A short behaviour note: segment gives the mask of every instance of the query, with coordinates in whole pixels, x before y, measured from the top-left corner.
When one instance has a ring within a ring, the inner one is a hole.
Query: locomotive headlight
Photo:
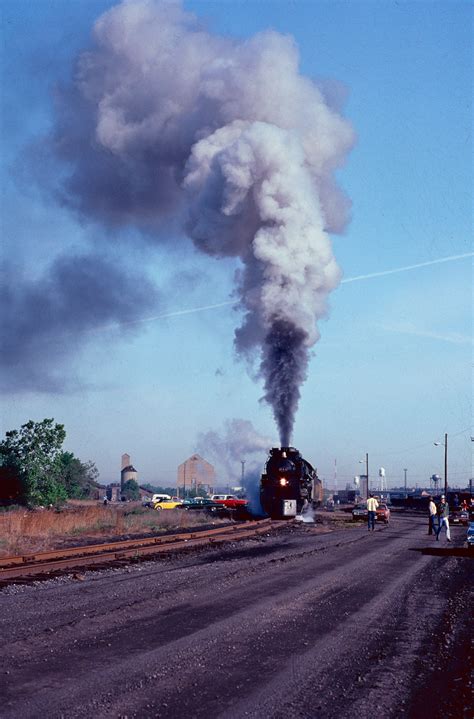
[[[287,479],[283,477],[284,478],[280,478],[279,483],[282,486],[286,486],[288,484],[288,480]]]

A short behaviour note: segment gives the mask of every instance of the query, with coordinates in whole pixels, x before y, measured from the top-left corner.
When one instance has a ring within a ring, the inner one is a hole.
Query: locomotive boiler
[[[262,508],[272,519],[293,518],[307,506],[313,504],[319,504],[322,499],[322,485],[315,470],[309,462],[303,458],[299,451],[292,447],[271,448],[260,484],[260,500]]]

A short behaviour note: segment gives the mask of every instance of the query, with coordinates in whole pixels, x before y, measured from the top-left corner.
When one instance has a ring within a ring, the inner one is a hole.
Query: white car
[[[162,500],[171,500],[171,496],[168,494],[161,494],[157,493],[153,495],[151,500],[153,504],[154,504],[161,501]]]

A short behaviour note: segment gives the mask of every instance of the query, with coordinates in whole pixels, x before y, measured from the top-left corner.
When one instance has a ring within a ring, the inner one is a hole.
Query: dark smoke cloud
[[[277,424],[280,429],[281,446],[289,446],[294,420],[294,411],[298,404],[300,396],[300,387],[306,379],[306,371],[308,363],[308,349],[306,345],[307,337],[306,333],[288,321],[275,319],[268,334],[265,338],[262,353],[261,373],[264,379],[265,392],[264,399],[273,407]]]
[[[27,279],[11,268],[5,274],[6,279],[0,291],[0,301],[3,309],[0,320],[2,347],[0,358],[2,389],[7,392],[32,391],[58,392],[74,388],[68,373],[63,372],[63,363],[76,355],[92,336],[95,330],[104,331],[104,327],[111,324],[125,326],[142,315],[144,308],[151,307],[157,299],[156,290],[142,278],[138,284],[134,275],[126,272],[109,259],[94,255],[59,257],[39,279]]]
[[[271,404],[284,444],[289,443],[301,385],[307,373],[309,350],[319,337],[316,323],[326,312],[326,297],[340,282],[340,273],[333,256],[328,232],[343,230],[351,204],[335,184],[334,173],[343,163],[354,141],[354,132],[337,107],[342,94],[333,84],[319,85],[300,75],[298,51],[292,38],[269,30],[243,42],[211,34],[180,3],[151,0],[127,0],[99,17],[94,27],[94,46],[78,58],[73,84],[59,97],[57,122],[48,147],[63,168],[58,192],[62,202],[82,215],[110,226],[133,225],[154,232],[157,243],[165,240],[158,227],[171,216],[179,218],[197,248],[212,257],[239,257],[241,267],[235,288],[244,319],[234,338],[237,351],[248,358],[259,356],[266,400]]]

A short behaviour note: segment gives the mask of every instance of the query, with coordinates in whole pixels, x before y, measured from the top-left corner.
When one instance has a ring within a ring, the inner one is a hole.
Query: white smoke
[[[301,385],[305,380],[310,349],[319,338],[316,321],[326,313],[326,296],[340,282],[340,273],[333,256],[328,232],[343,230],[350,204],[334,183],[334,171],[342,164],[354,140],[354,133],[315,83],[299,74],[297,49],[291,37],[267,31],[243,42],[209,34],[193,15],[184,11],[180,3],[151,0],[127,0],[104,14],[96,23],[94,31],[96,46],[79,59],[75,86],[69,90],[54,138],[56,153],[70,164],[71,172],[62,189],[63,200],[82,213],[111,224],[132,223],[156,230],[165,216],[181,214],[188,234],[200,250],[215,257],[234,256],[242,260],[236,288],[244,319],[234,338],[237,350],[248,357],[260,354],[260,372],[265,384],[265,398],[273,408],[283,446],[289,444]]]

